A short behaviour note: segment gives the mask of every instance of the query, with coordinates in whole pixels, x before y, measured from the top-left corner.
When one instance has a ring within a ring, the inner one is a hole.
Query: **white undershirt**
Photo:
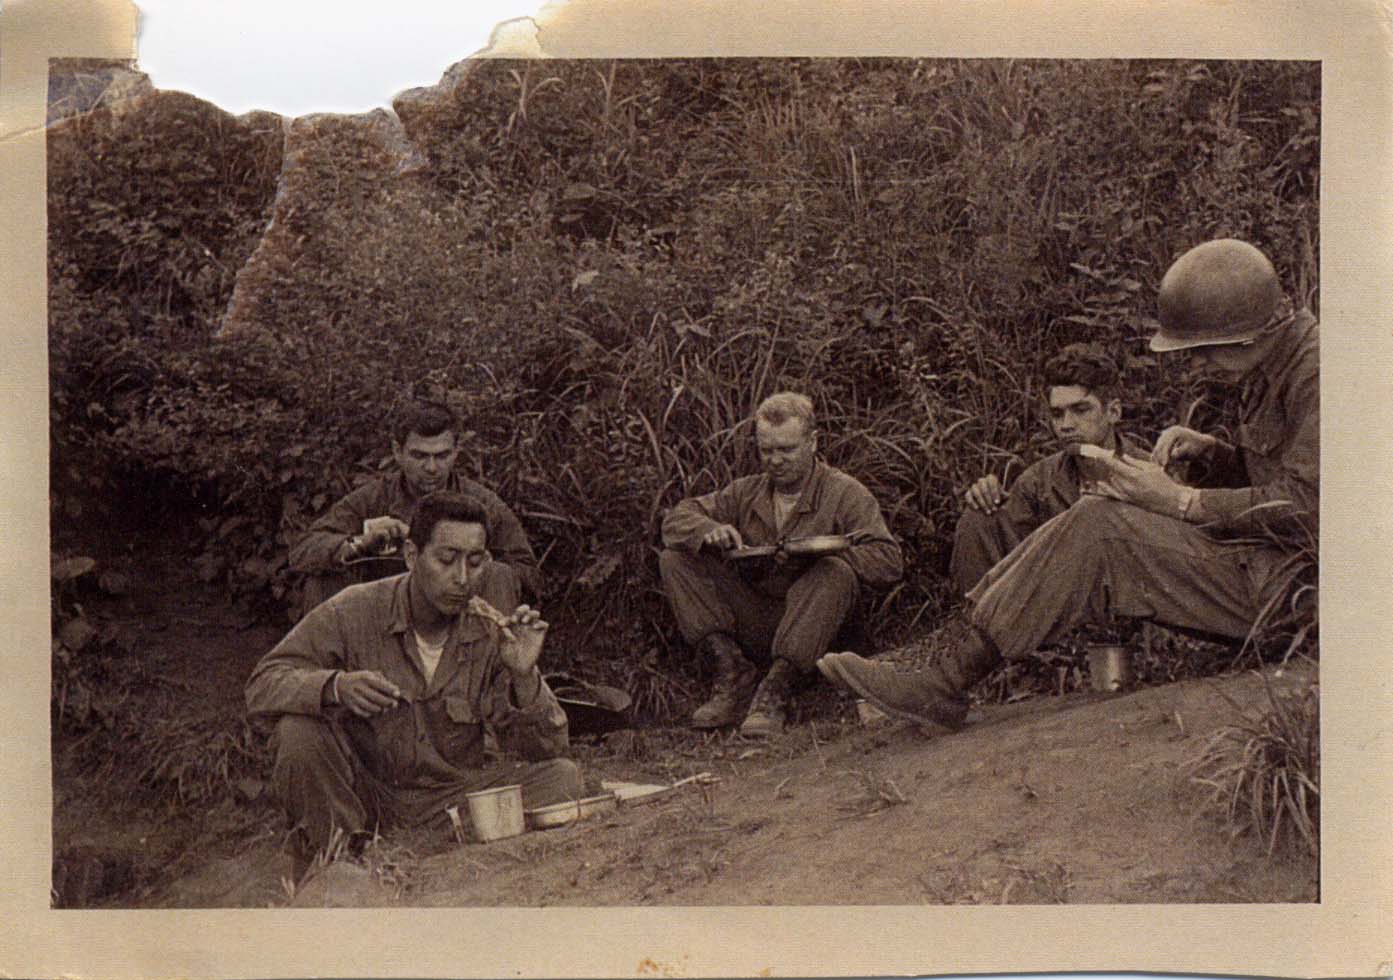
[[[428,685],[431,681],[443,654],[445,643],[445,637],[438,644],[432,645],[425,640],[420,633],[413,630],[419,652],[425,671],[425,677]]]
[[[772,497],[773,510],[777,531],[782,532],[784,526],[797,505],[802,493],[784,494],[773,490]]]

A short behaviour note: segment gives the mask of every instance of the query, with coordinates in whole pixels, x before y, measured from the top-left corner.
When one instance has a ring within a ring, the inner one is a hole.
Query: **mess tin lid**
[[[806,537],[791,539],[784,543],[783,548],[786,554],[794,556],[813,556],[834,554],[847,550],[851,543],[849,538],[845,535],[816,535]]]

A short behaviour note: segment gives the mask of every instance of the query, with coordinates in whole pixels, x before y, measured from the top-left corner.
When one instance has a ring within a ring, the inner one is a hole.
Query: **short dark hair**
[[[1098,344],[1084,343],[1074,343],[1064,347],[1046,362],[1043,372],[1046,388],[1076,386],[1083,388],[1104,402],[1120,395],[1120,372],[1116,363]]]
[[[427,545],[436,526],[445,521],[480,524],[484,528],[486,542],[491,531],[486,509],[477,497],[455,491],[439,490],[424,495],[418,502],[411,517],[407,538],[421,550]]]
[[[429,438],[448,432],[454,433],[457,421],[453,412],[445,405],[438,402],[426,401],[419,401],[406,404],[394,414],[391,433],[394,441],[403,446],[411,434]]]

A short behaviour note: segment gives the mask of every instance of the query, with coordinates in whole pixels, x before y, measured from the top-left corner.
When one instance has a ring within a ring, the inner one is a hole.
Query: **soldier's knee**
[[[955,527],[955,540],[978,540],[989,537],[995,529],[996,521],[994,517],[972,508],[965,508],[961,513]]]
[[[1147,533],[1137,522],[1138,515],[1144,517],[1148,513],[1130,504],[1104,497],[1090,495],[1081,498],[1058,518],[1065,548],[1076,554],[1087,554],[1101,558],[1120,539],[1134,538]]]
[[[275,726],[272,744],[274,748],[276,769],[299,768],[312,764],[324,755],[325,750],[334,742],[334,736],[327,721],[307,715],[286,714],[279,719]]]
[[[853,596],[857,593],[858,580],[854,571],[847,562],[836,556],[825,556],[818,559],[809,571],[820,589],[828,589]]]
[[[659,559],[660,576],[663,582],[667,583],[676,579],[689,576],[695,569],[697,564],[696,556],[682,550],[666,548],[660,552]]]
[[[547,761],[547,774],[550,781],[559,786],[564,787],[567,792],[579,796],[583,790],[583,781],[580,768],[571,758],[561,757]]]
[[[525,804],[529,806],[539,806],[561,801],[579,799],[584,795],[584,785],[579,766],[571,758],[559,757],[532,764],[525,780],[524,790]]]
[[[1120,510],[1124,506],[1118,501],[1095,495],[1085,495],[1073,504],[1061,517],[1069,528],[1076,533],[1089,533],[1112,528],[1116,525]]]

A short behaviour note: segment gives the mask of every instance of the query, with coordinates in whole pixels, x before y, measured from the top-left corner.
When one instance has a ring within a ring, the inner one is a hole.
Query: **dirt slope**
[[[609,778],[669,778],[705,769],[722,777],[710,791],[690,787],[664,801],[513,840],[456,847],[439,835],[395,835],[382,844],[376,880],[334,874],[304,887],[295,904],[445,906],[1047,903],[1306,902],[1318,900],[1316,861],[1290,855],[1268,858],[1252,840],[1230,841],[1213,819],[1195,816],[1203,794],[1187,778],[1186,765],[1217,726],[1235,719],[1225,695],[1246,706],[1266,700],[1261,679],[1249,674],[1174,685],[1124,695],[1054,698],[992,710],[962,734],[930,740],[910,725],[865,729],[837,719],[809,722],[767,747],[727,737],[701,742],[685,732],[653,732],[578,751],[590,770]],[[269,835],[179,881],[152,901],[162,905],[266,905],[288,901],[277,880],[284,867]],[[1292,670],[1268,675],[1278,688],[1298,687],[1310,674]]]
[[[720,777],[714,787],[686,787],[661,801],[627,808],[571,826],[489,844],[455,845],[444,831],[393,832],[374,849],[371,875],[338,866],[292,896],[281,881],[289,865],[279,848],[283,825],[275,806],[247,775],[235,780],[242,798],[189,805],[138,803],[143,776],[112,746],[85,738],[54,745],[54,881],[88,897],[77,904],[110,907],[262,907],[288,904],[449,906],[1045,903],[1308,902],[1318,899],[1317,861],[1289,853],[1269,858],[1252,839],[1230,840],[1214,816],[1200,814],[1205,793],[1189,779],[1188,766],[1216,729],[1239,720],[1236,705],[1261,710],[1268,698],[1263,678],[1251,672],[1109,696],[1086,694],[1042,698],[984,710],[963,733],[932,739],[907,724],[858,725],[849,699],[820,683],[800,701],[797,720],[781,738],[763,743],[681,729],[649,729],[575,740],[574,752],[591,780],[670,781],[702,771]],[[173,555],[147,561],[131,594],[90,611],[103,626],[124,630],[150,687],[122,708],[141,720],[141,739],[164,732],[161,752],[187,754],[195,733],[240,730],[244,678],[282,632],[229,608],[224,595],[193,580],[185,562]],[[1297,690],[1314,678],[1314,667],[1266,671],[1275,690]]]

